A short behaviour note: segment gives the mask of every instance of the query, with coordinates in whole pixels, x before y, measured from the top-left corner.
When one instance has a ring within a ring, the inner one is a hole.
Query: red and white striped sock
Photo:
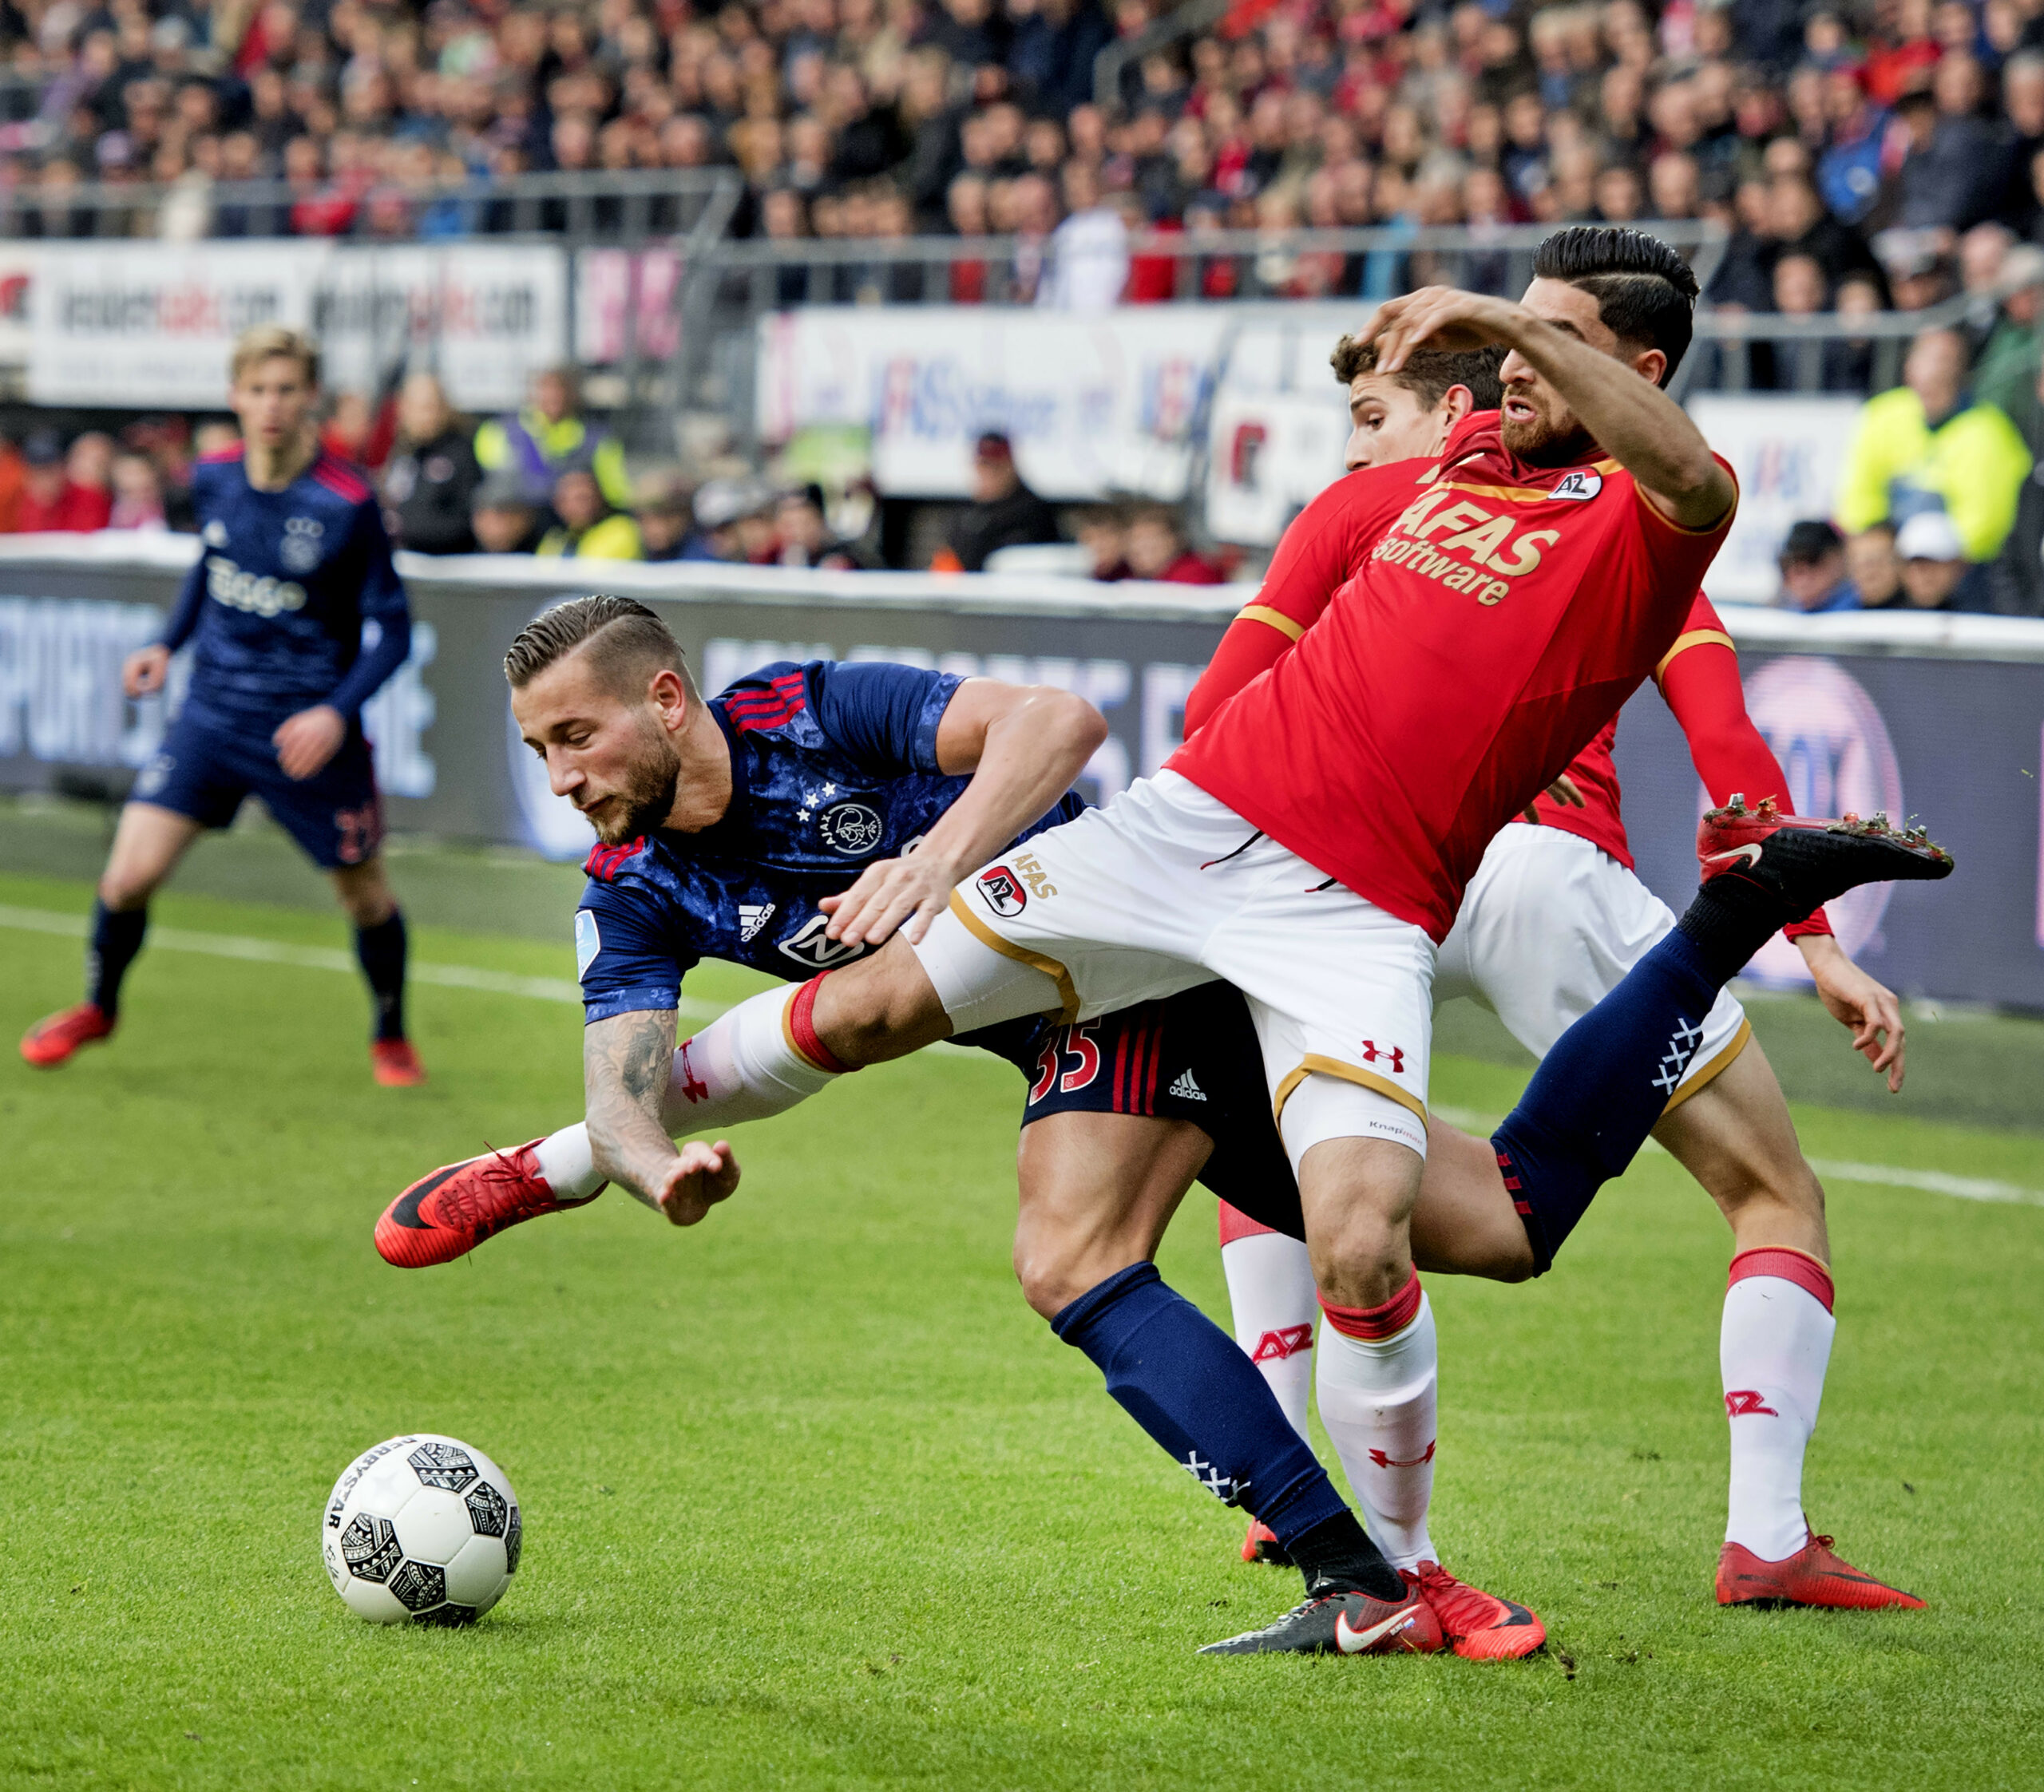
[[[1219,1234],[1236,1339],[1258,1369],[1296,1431],[1306,1438],[1317,1298],[1309,1252],[1304,1243],[1273,1231],[1222,1201],[1219,1206]]]
[[[1763,1561],[1779,1561],[1797,1553],[1808,1540],[1800,1481],[1805,1449],[1817,1419],[1835,1327],[1832,1276],[1819,1259],[1792,1248],[1745,1250],[1732,1259],[1721,1331],[1721,1365],[1730,1438],[1730,1478],[1726,1541],[1738,1543]]]
[[[1327,1322],[1321,1334],[1317,1387],[1321,1418],[1341,1458],[1373,1539],[1394,1567],[1409,1569],[1424,1560],[1439,1561],[1427,1529],[1437,1436],[1437,1343],[1432,1313],[1416,1272],[1400,1292],[1378,1307],[1360,1310],[1321,1302]]]

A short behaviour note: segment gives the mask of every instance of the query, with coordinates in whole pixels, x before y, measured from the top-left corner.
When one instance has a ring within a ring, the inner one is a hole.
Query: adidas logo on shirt
[[[1187,1069],[1181,1074],[1170,1087],[1167,1094],[1173,1098],[1186,1100],[1205,1102],[1207,1098],[1197,1083],[1190,1070]]]
[[[763,904],[741,904],[739,908],[741,943],[749,943],[755,937],[774,913],[776,905],[770,902]]]

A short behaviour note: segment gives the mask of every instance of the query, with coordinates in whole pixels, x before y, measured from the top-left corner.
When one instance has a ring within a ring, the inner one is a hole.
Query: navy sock
[[[1565,1032],[1538,1069],[1518,1105],[1491,1139],[1527,1234],[1542,1274],[1603,1182],[1622,1173],[1659,1119],[1701,1039],[1703,1023],[1725,980],[1721,959],[1679,929],[1666,935],[1605,999]]]
[[[129,968],[141,947],[148,924],[148,908],[119,912],[108,910],[103,903],[96,900],[93,913],[86,965],[86,999],[110,1019],[117,1015],[121,985]]]
[[[358,957],[370,986],[375,1009],[375,1039],[385,1041],[404,1038],[403,998],[408,937],[402,913],[394,908],[386,920],[374,927],[357,929],[355,937]]]
[[[1363,1533],[1312,1452],[1292,1427],[1260,1373],[1238,1346],[1190,1302],[1163,1284],[1154,1264],[1144,1261],[1115,1273],[1062,1309],[1050,1323],[1057,1337],[1084,1352],[1104,1372],[1109,1392],[1164,1450],[1224,1503],[1244,1508],[1268,1525],[1289,1553],[1297,1541],[1331,1520],[1345,1517],[1356,1529],[1348,1553],[1366,1567],[1373,1560],[1396,1588],[1396,1576]]]

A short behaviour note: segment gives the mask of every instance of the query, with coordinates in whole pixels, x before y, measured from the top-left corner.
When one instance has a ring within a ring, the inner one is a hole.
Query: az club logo
[[[1253,1362],[1282,1361],[1313,1348],[1313,1328],[1309,1323],[1264,1331],[1252,1355]]]
[[[1005,866],[995,866],[980,875],[976,883],[982,900],[997,916],[1010,919],[1020,914],[1026,906],[1028,898],[1014,874]]]
[[[818,913],[790,938],[779,943],[779,951],[814,971],[829,968],[858,956],[866,949],[862,944],[851,944],[826,937],[830,917]]]
[[[853,801],[837,803],[822,814],[818,824],[823,841],[833,850],[846,856],[862,856],[874,850],[881,842],[885,824],[882,816],[867,805]]]
[[[1595,471],[1579,469],[1567,473],[1547,494],[1551,498],[1586,502],[1598,496],[1602,488],[1602,475]]]

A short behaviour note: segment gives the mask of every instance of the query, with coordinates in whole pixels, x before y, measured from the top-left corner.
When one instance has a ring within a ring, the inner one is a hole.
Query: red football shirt
[[[1291,651],[1230,698],[1167,763],[1297,853],[1378,905],[1444,939],[1488,840],[1566,769],[1676,642],[1703,573],[1730,528],[1732,510],[1709,531],[1683,530],[1655,510],[1618,463],[1602,457],[1568,468],[1533,468],[1503,449],[1494,415],[1464,423],[1440,463],[1407,462],[1351,475],[1330,489],[1346,540],[1362,549],[1361,564]]]

